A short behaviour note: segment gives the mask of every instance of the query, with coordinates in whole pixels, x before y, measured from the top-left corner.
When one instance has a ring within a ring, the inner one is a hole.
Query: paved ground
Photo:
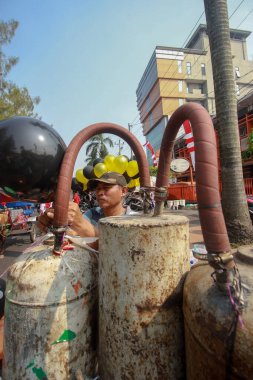
[[[183,215],[187,217],[188,217],[189,221],[190,237],[190,247],[192,247],[194,243],[203,243],[203,237],[200,225],[199,216],[198,210],[188,209],[183,209],[181,210],[166,210],[165,213],[171,213],[177,215]]]
[[[0,277],[6,279],[7,270],[22,252],[31,244],[29,236],[29,234],[21,234],[17,236],[9,236],[6,241],[5,244],[5,249],[2,255],[0,255]]]

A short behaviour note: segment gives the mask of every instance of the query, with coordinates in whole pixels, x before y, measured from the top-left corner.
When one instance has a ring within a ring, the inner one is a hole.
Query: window
[[[206,68],[204,63],[202,63],[201,66],[201,73],[202,75],[206,75]]]
[[[183,105],[184,104],[184,100],[180,98],[178,99],[179,101],[179,106]]]
[[[239,67],[235,67],[235,76],[236,78],[240,78],[241,75],[240,74]]]
[[[180,92],[184,91],[183,90],[183,81],[179,80],[181,81],[178,81],[179,91]]]
[[[188,94],[194,94],[199,95],[197,94],[202,94],[206,93],[204,91],[204,84],[200,83],[196,83],[192,82],[187,84],[187,89],[186,89]]]
[[[192,63],[188,62],[186,64],[186,71],[189,76],[191,73],[191,64]]]
[[[240,94],[240,90],[239,85],[236,84],[235,87],[236,95],[239,96]]]
[[[178,61],[178,73],[182,73],[182,61]]]

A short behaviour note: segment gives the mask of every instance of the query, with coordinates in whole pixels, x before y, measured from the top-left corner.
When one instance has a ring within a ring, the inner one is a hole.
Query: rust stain
[[[36,288],[36,286],[35,285],[31,285],[31,283],[18,283],[18,286],[20,290],[24,291],[28,290],[28,291]]]
[[[152,302],[153,301],[148,299],[142,304],[135,304],[135,305],[137,309],[138,313],[142,313],[149,312],[159,311],[160,307],[160,305],[157,305]]]
[[[140,260],[141,257],[145,257],[145,251],[140,249],[139,250],[134,248],[133,246],[129,251],[129,252],[131,256],[132,261],[135,262],[136,260]]]
[[[90,299],[89,295],[86,296],[85,295],[82,303],[82,307],[81,305],[82,309],[89,303]]]
[[[72,284],[73,287],[76,295],[78,295],[78,292],[81,286],[80,280],[79,280],[74,284]]]

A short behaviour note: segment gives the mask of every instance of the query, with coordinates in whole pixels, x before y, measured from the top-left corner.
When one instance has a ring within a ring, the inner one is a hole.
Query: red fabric
[[[0,203],[7,202],[11,202],[15,201],[15,199],[5,194],[0,191]]]
[[[80,201],[81,200],[79,195],[77,194],[79,193],[75,193],[74,192],[73,201],[79,205]]]

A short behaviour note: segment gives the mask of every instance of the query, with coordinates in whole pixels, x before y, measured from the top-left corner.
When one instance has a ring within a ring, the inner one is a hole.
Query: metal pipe
[[[69,196],[71,189],[71,183],[75,162],[78,154],[83,144],[94,135],[102,133],[110,133],[118,136],[125,140],[131,147],[138,163],[140,175],[140,182],[141,186],[148,187],[150,186],[150,181],[149,168],[146,156],[142,146],[135,136],[125,128],[113,123],[97,123],[89,126],[80,131],[72,140],[67,149],[61,166],[56,194],[55,209],[55,213],[53,225],[56,230],[67,225],[67,219]]]
[[[191,123],[194,138],[195,150],[196,174],[196,189],[200,221],[205,245],[210,257],[219,254],[219,257],[224,259],[223,263],[227,268],[231,268],[235,265],[233,260],[233,256],[230,254],[231,250],[224,218],[222,210],[219,190],[218,167],[217,152],[215,135],[212,121],[208,113],[200,104],[194,103],[187,103],[177,109],[171,117],[166,127],[163,137],[161,145],[156,186],[159,193],[159,188],[168,186],[168,176],[174,143],[179,129],[183,122],[188,119]],[[159,215],[161,208],[160,204],[162,201],[158,199],[156,203],[155,215]],[[214,260],[209,259],[210,264],[215,267]]]

